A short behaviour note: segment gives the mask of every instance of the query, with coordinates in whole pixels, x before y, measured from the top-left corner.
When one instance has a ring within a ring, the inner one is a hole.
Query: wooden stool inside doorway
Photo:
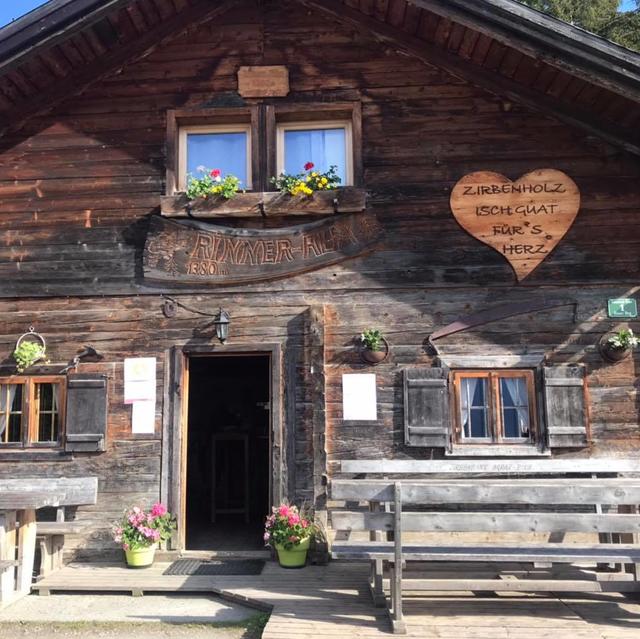
[[[223,514],[240,514],[244,516],[245,523],[249,523],[250,515],[249,482],[249,439],[247,433],[217,433],[212,436],[211,457],[212,476],[211,481],[211,522],[215,523],[217,516]],[[230,453],[237,446],[241,447],[242,469],[235,466],[233,462],[237,458]],[[243,486],[243,493],[241,498],[236,499],[234,495],[234,487],[237,483]]]

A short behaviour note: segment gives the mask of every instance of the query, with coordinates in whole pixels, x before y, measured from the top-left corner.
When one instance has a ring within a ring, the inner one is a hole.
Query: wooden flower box
[[[226,217],[273,217],[298,215],[302,216],[362,212],[366,206],[366,193],[364,189],[353,187],[343,187],[338,189],[314,192],[312,196],[293,196],[279,192],[256,192],[240,193],[228,200],[219,197],[203,198],[189,200],[184,193],[161,197],[161,214],[166,217],[182,217],[203,218]]]

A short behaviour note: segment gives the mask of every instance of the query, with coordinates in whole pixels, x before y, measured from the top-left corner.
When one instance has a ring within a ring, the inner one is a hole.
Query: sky
[[[0,0],[0,26],[4,26],[13,20],[25,14],[35,8],[46,3],[42,0]],[[633,0],[621,0],[621,8],[625,10],[629,10],[633,8]]]

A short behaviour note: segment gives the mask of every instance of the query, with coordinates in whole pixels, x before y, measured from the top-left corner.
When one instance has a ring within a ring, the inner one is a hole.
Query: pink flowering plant
[[[157,502],[148,513],[136,505],[125,512],[122,519],[113,527],[113,537],[115,542],[121,545],[124,550],[135,550],[149,547],[160,541],[164,541],[170,538],[176,527],[175,519],[163,504]]]
[[[272,514],[266,517],[265,526],[264,539],[265,545],[282,545],[287,551],[297,545],[303,540],[313,535],[315,531],[314,525],[307,517],[300,513],[299,509],[294,505],[283,504],[279,506],[272,508]]]

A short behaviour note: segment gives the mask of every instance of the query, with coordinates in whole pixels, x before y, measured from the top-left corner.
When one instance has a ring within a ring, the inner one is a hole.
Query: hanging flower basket
[[[618,362],[623,360],[630,356],[633,350],[638,344],[638,339],[633,333],[632,329],[623,329],[615,333],[607,334],[602,337],[598,344],[598,349],[602,357],[609,362]]]
[[[363,362],[372,365],[376,365],[384,361],[388,358],[390,350],[389,343],[378,329],[373,329],[369,328],[364,330],[359,339],[360,345],[360,356]]]
[[[22,374],[27,368],[40,361],[48,362],[46,355],[46,343],[44,337],[35,331],[32,325],[28,332],[21,335],[18,339],[13,353],[13,357],[16,362],[17,373]]]

